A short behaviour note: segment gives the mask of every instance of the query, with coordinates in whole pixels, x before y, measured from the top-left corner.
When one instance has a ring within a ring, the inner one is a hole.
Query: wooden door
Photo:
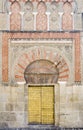
[[[29,86],[28,89],[28,118],[29,124],[54,124],[54,87],[52,86]]]

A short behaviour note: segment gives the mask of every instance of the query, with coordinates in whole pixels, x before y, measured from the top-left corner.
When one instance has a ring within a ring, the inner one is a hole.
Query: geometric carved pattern
[[[59,17],[57,4],[54,0],[51,4],[51,8],[50,21],[50,30],[59,30],[59,22],[60,24]]]
[[[64,3],[63,7],[64,13],[62,19],[62,26],[63,30],[72,30],[73,28],[73,18],[71,14],[72,10],[72,7],[70,3],[69,2],[65,2],[67,3]]]
[[[9,0],[11,1],[11,5],[10,10],[12,13],[10,16],[10,29],[13,30],[20,30],[21,28],[21,22],[22,24],[22,29],[27,30],[27,31],[30,30],[34,30],[34,26],[37,30],[47,30],[47,26],[49,26],[49,29],[52,30],[59,30],[61,26],[63,30],[71,30],[73,27],[73,18],[71,14],[73,7],[72,8],[72,3],[76,3],[71,0],[63,0],[49,1],[52,4],[48,6],[45,2],[47,2],[48,0],[43,1],[35,0],[37,1],[35,2],[31,1],[21,0],[22,1],[18,0]],[[64,12],[63,17],[60,17],[58,12],[62,11],[62,7],[60,7],[61,5],[60,6],[59,2],[63,2],[63,8]],[[47,24],[48,20],[46,13],[46,7],[47,5],[47,9],[51,12],[49,16],[49,24],[48,22]],[[5,7],[7,11],[5,12],[9,12],[9,9],[7,5],[8,4],[7,2]],[[35,16],[35,12],[33,16],[33,10],[37,11],[38,14],[36,15]],[[38,5],[36,8],[36,2],[39,2],[38,3]],[[22,7],[22,5],[20,2],[24,2],[23,5]],[[21,10],[20,5],[21,4],[22,8],[22,10]],[[62,19],[62,24],[60,20]],[[21,16],[22,15],[23,16],[21,19]],[[20,15],[20,11],[21,12],[21,15]],[[33,2],[33,4],[31,3]],[[24,7],[24,11],[23,9]]]
[[[39,2],[38,7],[37,21],[36,26],[37,26],[37,30],[46,30],[47,28],[47,17],[45,13],[46,11],[46,6],[44,2]]]
[[[12,14],[10,16],[10,30],[21,30],[21,19],[20,10],[20,6],[18,2],[16,1],[12,3],[11,6],[11,10]]]

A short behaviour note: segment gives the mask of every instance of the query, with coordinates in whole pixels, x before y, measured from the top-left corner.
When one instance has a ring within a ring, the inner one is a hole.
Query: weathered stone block
[[[7,28],[7,14],[3,13],[4,14],[0,14],[0,30],[6,30]]]
[[[80,101],[79,100],[79,95],[77,94],[73,94],[73,103],[76,102]]]
[[[6,122],[0,122],[0,129],[4,128],[8,128],[8,123]]]
[[[83,1],[81,0],[77,1],[79,0],[76,1],[78,6],[78,11],[79,13],[83,12]]]
[[[79,111],[75,111],[77,112],[73,111],[72,118],[73,121],[76,122],[79,120]]]
[[[83,128],[83,120],[79,120],[78,124],[79,128]]]
[[[64,104],[60,103],[60,114],[65,114],[66,110],[66,106],[67,108],[66,104],[62,103]]]
[[[60,122],[64,122],[65,124],[66,119],[66,115],[65,114],[61,114],[60,117]]]
[[[24,102],[18,102],[14,104],[14,110],[17,111],[24,111]]]
[[[66,102],[69,103],[73,103],[73,97],[72,93],[70,94],[66,94]]]
[[[83,112],[79,112],[79,119],[83,121]]]
[[[5,111],[5,103],[4,102],[0,102],[0,112],[3,111]]]
[[[79,102],[73,102],[72,107],[74,112],[76,112],[80,111],[79,104]]]
[[[3,0],[0,0],[0,12],[2,12],[3,8]]]
[[[65,116],[66,114],[66,121],[72,121],[73,113],[71,112],[66,112]]]
[[[28,106],[25,102],[24,109],[24,111],[27,111],[28,110]]]
[[[25,101],[24,94],[23,93],[19,93],[21,94],[17,96],[17,102],[24,102]]]
[[[13,105],[11,103],[7,103],[6,106],[6,111],[13,111]]]
[[[60,95],[60,103],[64,103],[62,104],[66,103],[66,94],[62,95]]]
[[[77,30],[82,30],[82,14],[75,14],[74,19],[75,23],[74,21],[74,29]]]
[[[16,121],[16,117],[15,113],[2,112],[0,114],[0,121]]]
[[[24,112],[17,112],[16,114],[16,118],[17,122],[20,122],[21,123],[25,121],[25,119]]]
[[[83,113],[83,101],[81,102],[79,102],[79,111],[81,112],[82,111]]]

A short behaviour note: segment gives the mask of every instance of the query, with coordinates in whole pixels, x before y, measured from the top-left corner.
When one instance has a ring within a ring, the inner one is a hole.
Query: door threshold
[[[27,126],[29,130],[60,130],[58,126],[52,125],[29,125]]]
[[[44,124],[38,125],[40,124],[33,125],[35,124],[28,124],[28,127],[35,128],[54,128],[58,126],[52,125]]]

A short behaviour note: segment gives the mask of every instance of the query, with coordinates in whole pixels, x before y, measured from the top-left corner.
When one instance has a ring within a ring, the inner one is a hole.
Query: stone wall
[[[5,128],[10,127],[23,127],[25,122],[24,120],[25,118],[24,119],[25,115],[25,111],[26,112],[24,108],[25,104],[24,99],[25,101],[24,96],[24,87],[22,86],[14,88],[16,87],[9,87],[11,86],[6,87],[2,86],[4,87],[0,87],[0,128],[5,127]]]
[[[2,75],[2,33],[0,33],[0,81],[1,83]]]
[[[26,98],[28,94],[27,87],[24,87],[24,85],[18,85],[17,87],[13,87],[9,86],[8,87],[4,86],[0,86],[0,128],[14,127],[17,128],[22,127],[26,127],[28,122],[27,117],[27,100]],[[55,120],[55,126],[56,124],[60,126],[60,127],[64,127],[68,128],[72,127],[76,128],[81,127],[79,128],[83,127],[83,93],[83,86],[71,86],[67,87],[64,83],[60,83],[60,96],[59,93],[59,89],[56,89],[57,94],[55,96],[56,103],[55,101],[56,109],[55,108],[56,115],[59,111],[60,109],[60,117]],[[60,103],[60,108],[58,108],[58,107],[57,103]]]
[[[69,128],[71,127],[74,128],[80,128],[82,127],[83,129],[83,95],[82,97],[83,93],[83,86],[79,86],[73,85],[75,86],[69,86],[65,87],[64,85],[65,84],[61,85],[60,90],[60,126],[63,127],[61,126]]]
[[[8,30],[7,26],[8,24],[8,18],[6,13],[0,13],[0,30]]]

